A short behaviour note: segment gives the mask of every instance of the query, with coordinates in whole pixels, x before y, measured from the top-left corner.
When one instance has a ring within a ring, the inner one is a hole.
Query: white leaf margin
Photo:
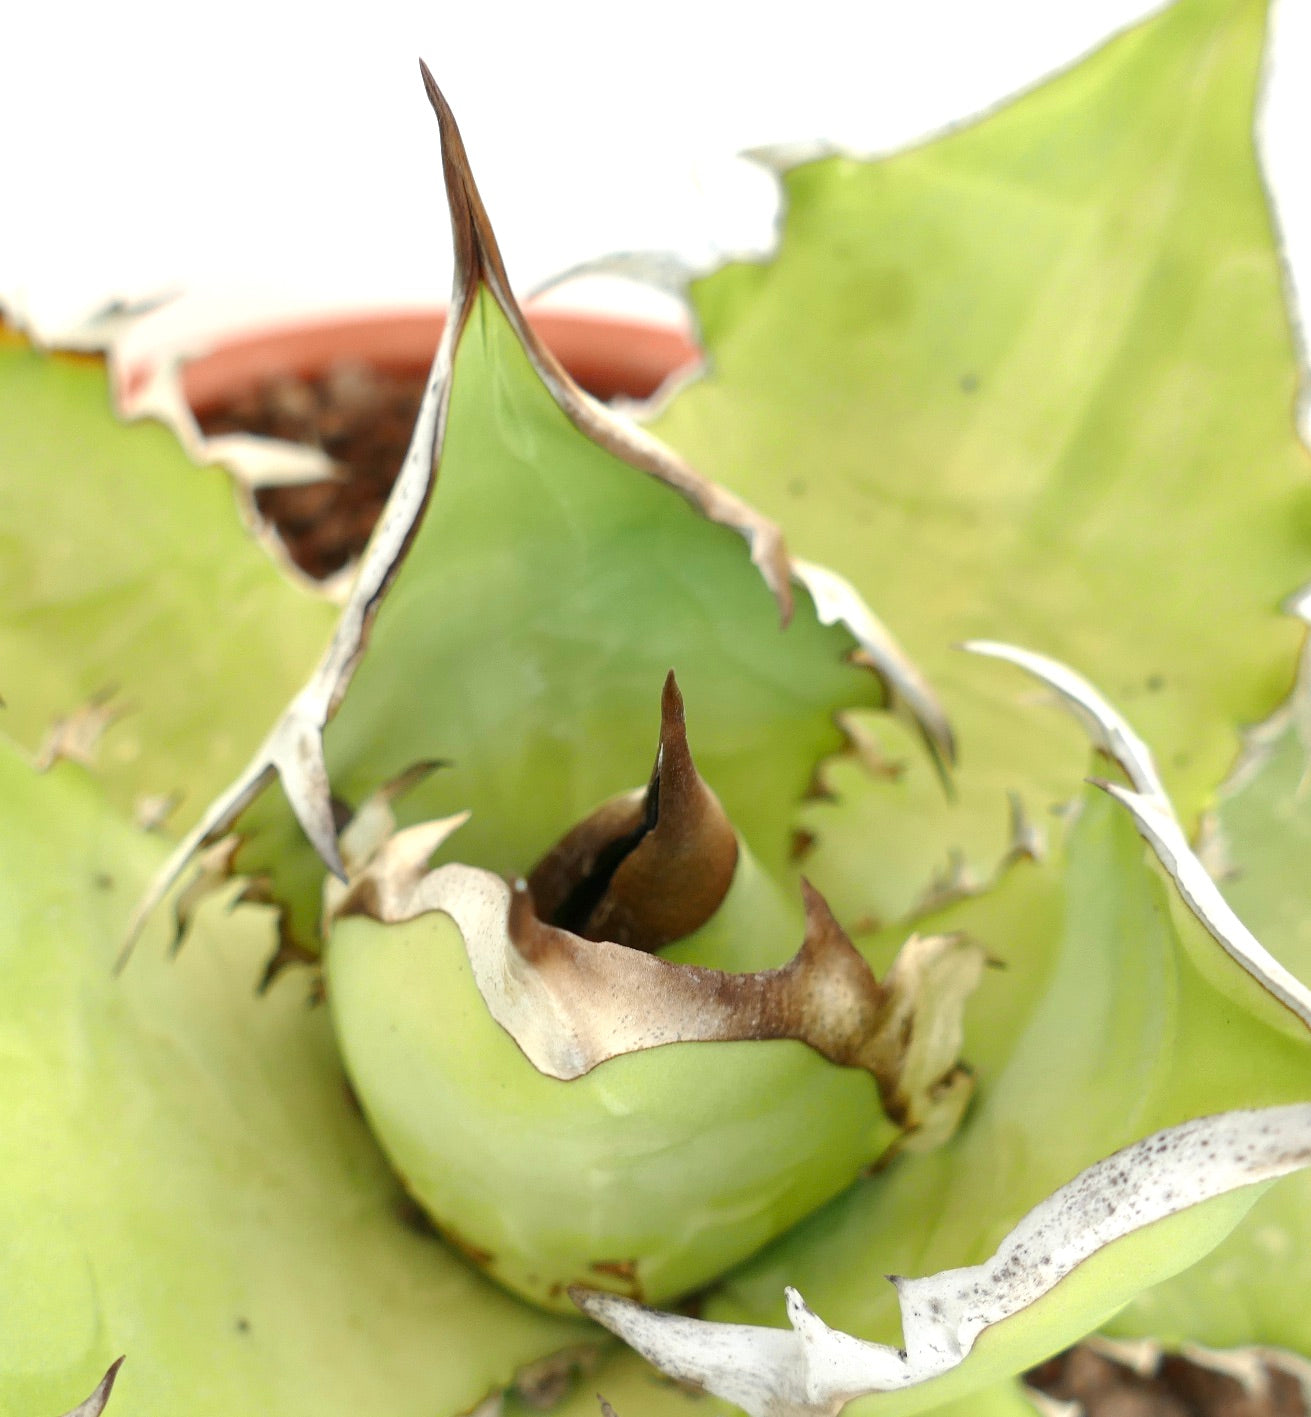
[[[1061,663],[1036,653],[993,641],[971,641],[963,646],[968,651],[1017,665],[1054,690],[1085,727],[1095,746],[1112,758],[1125,773],[1133,787],[1104,782],[1097,784],[1130,812],[1139,831],[1157,857],[1191,911],[1224,951],[1309,1030],[1311,1026],[1311,990],[1274,958],[1237,917],[1189,844],[1164,788],[1148,748],[1126,721],[1089,682]]]
[[[904,1347],[867,1342],[827,1326],[791,1287],[785,1291],[791,1331],[700,1320],[653,1311],[620,1296],[581,1289],[570,1290],[579,1307],[667,1374],[734,1403],[753,1417],[834,1417],[852,1399],[906,1388],[946,1374],[966,1360],[981,1332],[1029,1308],[1093,1255],[1126,1236],[1211,1199],[1311,1166],[1311,1101],[1277,1107],[1238,1111],[1195,1119],[1144,1138],[1088,1168],[1029,1211],[985,1263],[921,1278],[896,1278]],[[1098,784],[1126,808],[1189,908],[1231,958],[1310,1029],[1311,991],[1273,958],[1234,914],[1192,850],[1170,803],[1148,747],[1125,719],[1089,682],[1062,663],[1030,651],[993,641],[971,641],[962,649],[1015,664],[1051,688],[1082,724],[1095,745],[1119,766],[1132,785]]]

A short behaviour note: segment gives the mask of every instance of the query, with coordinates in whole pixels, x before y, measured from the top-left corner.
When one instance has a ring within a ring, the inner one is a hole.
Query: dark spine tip
[[[685,723],[685,706],[683,697],[676,679],[675,671],[671,668],[668,672],[663,685],[661,698],[662,738],[666,727],[675,723],[680,726]]]

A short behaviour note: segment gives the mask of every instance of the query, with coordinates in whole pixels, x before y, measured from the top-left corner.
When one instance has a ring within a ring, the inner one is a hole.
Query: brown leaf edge
[[[403,829],[387,840],[331,907],[334,918],[362,916],[390,925],[437,911],[450,917],[461,934],[476,984],[491,1014],[539,1072],[566,1081],[582,1076],[611,1058],[678,1042],[790,1039],[803,1043],[836,1065],[864,1069],[874,1077],[885,1113],[907,1133],[907,1145],[934,1145],[955,1128],[972,1093],[972,1076],[959,1062],[964,1007],[988,960],[979,944],[959,935],[910,937],[881,983],[835,920],[821,894],[803,880],[806,925],[803,943],[793,959],[779,968],[734,974],[670,960],[606,940],[587,939],[539,920],[527,884],[454,862],[428,871],[426,861],[463,819],[449,818]]]
[[[374,618],[414,539],[435,486],[449,408],[454,355],[481,286],[496,300],[555,402],[580,432],[632,466],[668,484],[709,519],[741,534],[787,625],[793,610],[792,582],[798,582],[811,594],[822,624],[843,623],[859,644],[851,659],[880,675],[890,704],[910,714],[939,766],[954,760],[954,744],[946,717],[923,678],[849,585],[833,573],[790,560],[779,528],[730,493],[701,476],[646,431],[616,416],[581,390],[532,331],[512,293],[493,230],[479,194],[454,116],[425,64],[420,63],[423,82],[438,121],[456,261],[450,311],[430,373],[409,448],[391,494],[363,556],[334,633],[318,666],[232,784],[213,801],[156,874],[131,917],[117,967],[123,968],[147,920],[197,852],[221,839],[241,814],[277,776],[294,815],[326,867],[343,882],[348,877],[339,848],[323,745],[323,730],[339,706],[365,650]]]
[[[121,1356],[112,1363],[95,1389],[85,1400],[65,1414],[64,1417],[100,1417],[112,1392],[119,1370],[125,1359]]]

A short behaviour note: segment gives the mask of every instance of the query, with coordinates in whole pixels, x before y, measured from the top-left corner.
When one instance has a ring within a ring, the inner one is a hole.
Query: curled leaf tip
[[[1129,779],[1129,787],[1095,778],[1089,779],[1129,811],[1139,831],[1171,879],[1187,907],[1226,953],[1305,1027],[1311,1027],[1311,990],[1275,959],[1237,918],[1188,840],[1165,789],[1149,748],[1128,722],[1089,681],[1056,660],[1008,645],[979,641],[962,646],[969,651],[1014,663],[1053,689],[1087,731],[1095,747],[1112,759]]]
[[[1165,791],[1150,750],[1128,722],[1088,680],[1066,665],[1047,656],[1000,642],[978,640],[966,642],[959,647],[967,652],[1008,662],[1024,670],[1054,691],[1062,703],[1082,725],[1096,748],[1115,762],[1138,791],[1165,798]]]
[[[65,1414],[64,1417],[99,1417],[104,1410],[113,1388],[120,1368],[125,1358],[121,1356],[112,1363],[95,1389],[88,1398]]]

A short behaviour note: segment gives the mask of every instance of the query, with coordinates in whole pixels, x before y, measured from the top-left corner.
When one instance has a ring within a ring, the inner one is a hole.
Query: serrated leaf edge
[[[533,331],[514,296],[453,115],[426,65],[420,61],[423,82],[438,121],[455,256],[455,272],[450,310],[426,384],[414,431],[394,487],[366,548],[327,649],[310,678],[231,785],[208,808],[159,869],[129,921],[119,967],[126,962],[144,926],[197,851],[218,841],[275,775],[281,780],[289,805],[316,852],[335,877],[347,880],[334,825],[322,737],[367,647],[370,630],[388,586],[398,573],[434,490],[449,409],[455,352],[481,286],[491,293],[553,399],[578,430],[622,460],[671,486],[710,520],[735,530],[748,544],[750,556],[776,600],[785,626],[793,611],[792,582],[820,585],[826,624],[841,621],[856,638],[864,664],[882,679],[891,703],[905,707],[940,766],[951,761],[954,750],[950,728],[927,683],[849,585],[836,576],[790,560],[779,528],[732,494],[701,476],[645,430],[617,416],[580,389]]]

